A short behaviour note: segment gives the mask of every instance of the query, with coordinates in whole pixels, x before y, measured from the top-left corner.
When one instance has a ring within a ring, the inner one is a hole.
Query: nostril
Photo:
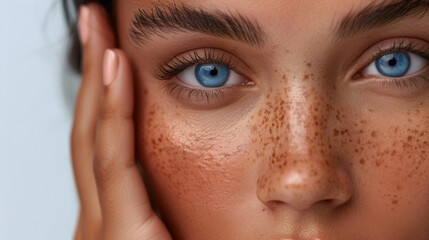
[[[318,202],[319,205],[324,206],[333,206],[337,205],[338,201],[337,201],[333,199],[324,199],[326,200],[322,200]]]
[[[347,204],[348,201],[344,201],[340,199],[324,199],[326,200],[321,200],[315,203],[323,207],[332,207],[334,208],[342,206]]]

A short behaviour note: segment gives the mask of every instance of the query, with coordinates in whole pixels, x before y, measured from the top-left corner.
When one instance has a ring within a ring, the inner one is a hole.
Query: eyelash
[[[427,60],[429,60],[429,48],[419,48],[416,44],[411,41],[407,42],[404,40],[398,43],[394,43],[393,45],[383,49],[379,47],[376,52],[370,60],[365,66],[366,67],[371,63],[386,54],[393,52],[410,52],[418,55],[422,57]],[[390,78],[386,77],[386,80],[382,82],[383,87],[387,84],[392,84],[396,87],[400,89],[406,89],[410,87],[419,88],[423,82],[429,82],[429,79],[423,75],[411,77],[405,78]],[[355,79],[357,79],[362,75],[361,73],[362,69],[361,70]]]
[[[177,75],[188,68],[196,64],[212,63],[221,64],[233,70],[237,67],[232,63],[232,59],[223,53],[214,50],[208,49],[204,49],[202,57],[198,51],[189,52],[186,56],[182,56],[174,58],[174,59],[167,63],[159,64],[156,73],[157,77],[162,80],[170,80]]]
[[[382,56],[389,53],[394,52],[400,51],[401,52],[411,52],[417,54],[421,56],[427,60],[429,60],[429,47],[425,49],[420,49],[412,42],[411,41],[406,44],[405,40],[402,40],[398,45],[395,43],[391,46],[385,49],[378,48],[377,52],[375,53],[370,62],[370,63],[376,60]]]
[[[221,64],[233,70],[237,67],[232,63],[232,59],[222,52],[211,49],[204,49],[201,56],[199,51],[188,52],[186,56],[179,56],[168,62],[159,64],[155,74],[156,74],[157,78],[163,80],[170,80],[188,68],[196,64],[213,63]],[[215,98],[218,102],[220,97],[223,98],[223,93],[231,87],[227,87],[212,89],[200,89],[190,88],[176,82],[169,82],[163,86],[172,96],[176,90],[176,96],[179,100],[182,94],[186,95],[187,99],[202,99],[209,103],[211,98]],[[391,46],[383,49],[379,47],[368,63],[371,63],[386,54],[393,52],[411,52],[420,56],[429,61],[429,47],[424,49],[416,47],[418,46],[412,42],[406,43],[404,40],[398,43],[395,43]],[[391,84],[401,89],[412,87],[418,88],[423,82],[429,82],[429,79],[425,76],[419,75],[421,76],[409,77],[408,79],[396,78],[390,78],[382,83],[384,87],[387,84]]]
[[[232,70],[236,70],[236,66],[232,62],[232,58],[217,50],[211,49],[204,49],[201,56],[201,51],[193,51],[188,53],[184,56],[175,57],[174,59],[166,63],[159,64],[155,73],[157,78],[161,80],[170,80],[188,68],[196,64],[212,63],[221,64]],[[213,104],[212,98],[218,102],[220,102],[224,97],[224,92],[231,90],[232,86],[209,89],[200,89],[188,87],[175,81],[170,81],[163,85],[163,87],[169,95],[175,95],[176,99],[181,99],[181,96],[185,96],[187,101],[193,99],[195,103],[200,103],[202,100],[208,104]]]

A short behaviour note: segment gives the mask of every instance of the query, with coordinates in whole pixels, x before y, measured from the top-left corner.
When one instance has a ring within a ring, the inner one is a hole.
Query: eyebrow
[[[238,13],[235,14],[218,11],[209,12],[201,7],[194,7],[181,3],[179,4],[173,3],[169,4],[155,5],[152,9],[148,10],[141,9],[134,15],[129,33],[130,37],[137,43],[146,43],[151,40],[154,35],[165,38],[165,34],[183,32],[196,32],[218,37],[226,38],[242,42],[246,44],[260,48],[264,46],[266,36],[257,22],[250,19]]]
[[[350,11],[340,22],[337,27],[336,36],[336,40],[342,40],[346,38],[351,37],[368,30],[388,25],[408,17],[423,17],[427,12],[429,8],[429,0],[386,0],[378,4],[372,3],[359,11]]]

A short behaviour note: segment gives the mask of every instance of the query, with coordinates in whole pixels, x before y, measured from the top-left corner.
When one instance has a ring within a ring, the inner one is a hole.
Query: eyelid
[[[251,71],[249,66],[234,55],[226,51],[214,48],[199,48],[201,49],[190,50],[184,53],[175,56],[172,60],[159,64],[157,71],[155,71],[155,77],[161,80],[166,80],[161,87],[167,94],[172,96],[179,102],[186,106],[196,109],[210,109],[225,106],[242,96],[246,92],[254,90],[254,82],[246,76],[251,76]],[[208,88],[191,86],[180,79],[179,75],[193,66],[204,63],[215,63],[225,65],[237,74],[243,77],[243,83],[239,85],[229,85],[216,88]]]
[[[428,66],[428,60],[425,59],[421,56],[412,52],[407,51],[406,54],[407,54],[409,58],[410,64],[408,69],[403,76],[397,77],[391,77],[382,75],[377,68],[376,63],[377,59],[372,62],[361,71],[362,75],[368,77],[372,76],[373,77],[381,76],[382,77],[399,79],[397,78],[406,78],[416,74],[416,73],[420,72]],[[379,72],[379,73],[370,73],[372,72]],[[388,55],[386,54],[387,55],[382,55],[384,56]]]
[[[352,79],[358,79],[362,78],[362,71],[374,61],[385,54],[390,53],[396,51],[406,52],[410,52],[429,60],[429,43],[423,40],[411,38],[396,38],[382,41],[369,48],[358,60],[355,64],[356,67],[353,69],[358,69],[358,71],[353,71]]]
[[[222,64],[228,67],[232,70],[243,76],[247,79],[251,74],[250,67],[233,54],[224,50],[219,49],[215,48],[200,48],[198,49],[189,50],[174,57],[171,60],[159,63],[154,73],[155,77],[161,80],[169,80],[173,78],[188,68],[196,64],[211,63],[215,63]]]

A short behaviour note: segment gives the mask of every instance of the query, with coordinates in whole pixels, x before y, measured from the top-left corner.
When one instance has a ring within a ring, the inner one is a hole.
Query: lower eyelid
[[[400,78],[368,77],[358,81],[354,81],[350,84],[365,92],[369,91],[378,94],[395,98],[411,99],[415,98],[419,98],[423,96],[427,96],[429,89],[429,72],[426,72],[420,75],[404,78]]]
[[[180,83],[175,81],[166,83],[163,87],[166,93],[167,94],[172,96],[178,101],[190,106],[195,107],[201,107],[206,109],[211,107],[215,107],[231,99],[233,90],[232,87],[226,87],[211,89],[194,88],[188,87]]]
[[[410,90],[423,88],[422,87],[426,84],[424,83],[428,83],[428,79],[422,76],[415,76],[417,77],[412,77],[405,79],[395,79],[383,82],[383,85],[386,86],[387,84],[392,85],[398,88],[403,89],[408,89]]]

